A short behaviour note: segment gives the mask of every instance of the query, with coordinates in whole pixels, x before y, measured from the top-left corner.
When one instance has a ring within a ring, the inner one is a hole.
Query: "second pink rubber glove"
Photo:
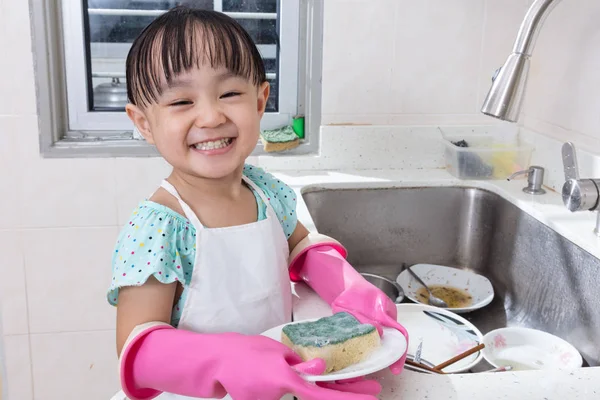
[[[290,262],[290,275],[293,281],[303,281],[309,286],[324,300],[330,305],[334,313],[344,311],[354,315],[361,323],[370,323],[376,326],[381,336],[383,327],[395,328],[402,333],[408,342],[408,334],[405,328],[397,322],[397,310],[393,301],[382,291],[370,283],[348,263],[344,256],[345,252],[340,246],[334,243],[322,243],[308,247]],[[404,366],[407,354],[406,351],[402,358],[390,367],[392,373],[399,374]]]

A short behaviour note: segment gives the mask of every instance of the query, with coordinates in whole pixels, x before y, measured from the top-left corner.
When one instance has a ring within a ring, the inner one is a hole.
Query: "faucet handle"
[[[566,181],[572,180],[579,180],[579,174],[578,165],[575,146],[572,142],[565,142],[562,147],[562,156],[565,178]]]
[[[595,234],[600,237],[600,179],[580,179],[575,147],[572,142],[565,142],[562,147],[562,153],[565,176],[565,182],[562,189],[562,196],[564,205],[572,212],[581,211],[597,211],[596,221]]]
[[[600,180],[594,179],[580,179],[576,152],[574,144],[570,142],[565,142],[562,147],[562,153],[565,177],[565,182],[562,189],[563,202],[568,209],[573,212],[587,210],[593,211],[600,209]]]

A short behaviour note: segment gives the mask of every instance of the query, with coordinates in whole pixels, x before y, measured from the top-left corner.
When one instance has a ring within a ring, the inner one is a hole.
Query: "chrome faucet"
[[[496,71],[492,79],[492,84],[481,109],[482,113],[503,120],[513,122],[517,121],[524,98],[531,55],[541,27],[547,16],[561,0],[535,0],[528,10],[521,24],[512,52],[502,67]],[[570,211],[597,211],[595,234],[600,236],[600,179],[580,179],[577,164],[575,146],[571,143],[565,143],[562,150],[565,173],[565,181],[562,191],[563,202]]]
[[[517,122],[525,91],[531,55],[540,29],[547,16],[561,0],[535,0],[527,12],[519,30],[512,52],[503,66],[495,72],[490,89],[481,109],[482,113],[493,117],[512,122]]]
[[[565,206],[572,212],[589,210],[597,212],[596,226],[593,232],[600,237],[600,179],[580,179],[575,148],[573,144],[569,142],[563,145],[562,153],[565,177],[565,182],[562,189],[562,195]]]

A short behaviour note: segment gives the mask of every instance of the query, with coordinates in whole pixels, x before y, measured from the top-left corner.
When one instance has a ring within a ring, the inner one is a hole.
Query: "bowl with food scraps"
[[[470,271],[446,266],[431,264],[415,264],[409,268],[428,286],[433,295],[445,301],[448,306],[447,309],[456,313],[467,313],[484,307],[491,303],[494,297],[494,290],[490,281],[485,277]],[[402,287],[407,298],[414,302],[429,305],[429,294],[426,288],[405,269],[397,278],[397,283]]]

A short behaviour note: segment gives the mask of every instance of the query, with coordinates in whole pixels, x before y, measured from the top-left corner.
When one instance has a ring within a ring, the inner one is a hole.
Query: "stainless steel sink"
[[[584,366],[600,366],[600,260],[580,248],[500,196],[484,190],[465,187],[394,188],[388,189],[330,189],[322,187],[311,187],[304,190],[303,197],[319,232],[333,236],[342,242],[349,251],[349,261],[361,272],[378,274],[394,280],[401,271],[401,264],[432,263],[472,270],[490,279],[497,295],[490,305],[478,311],[463,315],[477,326],[484,334],[499,327],[516,326],[540,329],[563,338],[575,346],[585,359]],[[476,368],[485,369],[489,366],[482,363]]]

